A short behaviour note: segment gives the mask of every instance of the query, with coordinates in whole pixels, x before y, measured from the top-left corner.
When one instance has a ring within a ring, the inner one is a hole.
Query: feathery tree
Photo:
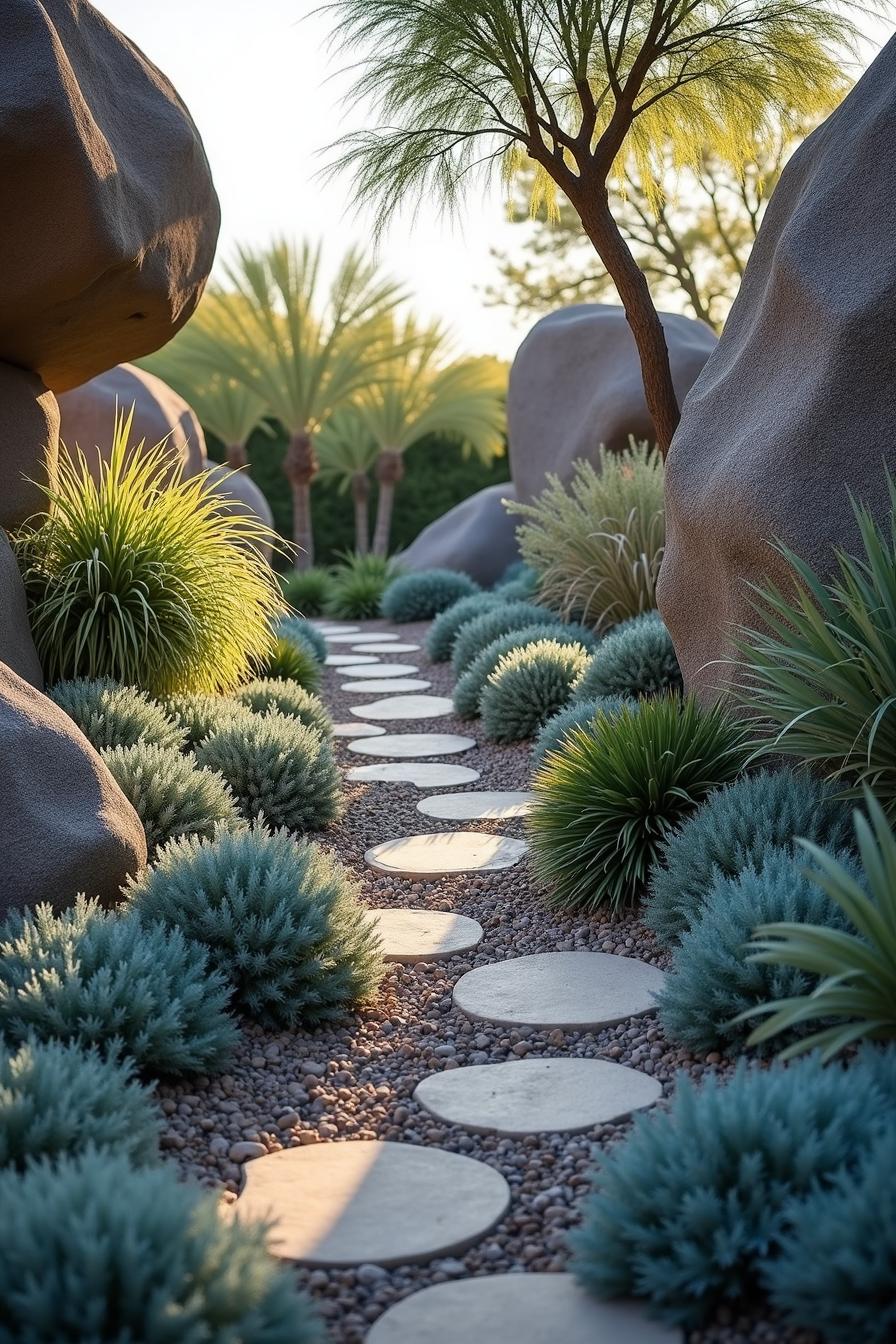
[[[341,493],[350,488],[354,507],[355,537],[355,553],[367,554],[370,548],[369,525],[370,473],[375,465],[378,455],[377,444],[355,408],[349,407],[335,411],[318,433],[316,443],[320,479],[335,481]]]
[[[570,201],[619,294],[639,352],[646,399],[664,455],[680,418],[663,330],[646,279],[614,217],[609,188],[632,167],[654,207],[663,199],[662,157],[670,146],[677,166],[696,165],[707,151],[737,168],[786,113],[813,117],[841,79],[842,48],[854,45],[858,32],[850,15],[868,9],[862,0],[330,0],[336,19],[334,40],[345,52],[360,54],[354,94],[376,106],[383,126],[346,136],[332,170],[353,169],[359,202],[376,202],[379,228],[408,196],[431,195],[455,206],[477,170],[499,167],[507,179],[529,158],[536,168],[533,205],[555,201],[558,189]]]

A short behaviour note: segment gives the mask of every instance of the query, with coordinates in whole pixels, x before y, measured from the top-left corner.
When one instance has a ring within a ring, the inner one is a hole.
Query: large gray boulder
[[[896,202],[892,170],[896,131],[896,38],[890,42],[840,107],[798,148],[777,185],[720,343],[691,391],[668,458],[666,484],[667,547],[657,597],[689,686],[708,696],[731,680],[732,631],[753,621],[748,586],[770,577],[786,582],[788,570],[771,545],[779,538],[824,575],[835,570],[834,547],[854,549],[859,539],[847,492],[862,498],[881,521],[889,515],[884,466],[896,473]]]
[[[0,531],[0,663],[6,664],[19,676],[39,690],[44,688],[43,674],[29,626],[24,588],[17,561],[4,532]]]
[[[509,482],[485,488],[457,505],[425,528],[401,556],[401,563],[410,570],[448,568],[465,572],[482,585],[491,585],[509,565],[520,558],[515,532],[517,520],[509,516],[500,501],[515,498],[513,485]]]
[[[523,341],[511,367],[507,404],[509,449],[512,477],[518,498],[527,502],[543,491],[547,472],[568,478],[576,458],[596,462],[601,444],[614,452],[626,447],[630,439],[654,441],[655,433],[645,400],[637,348],[621,306],[584,303],[562,309],[539,320]],[[681,402],[716,346],[716,336],[706,324],[678,314],[661,313],[675,387]]]
[[[218,498],[221,513],[243,517],[262,524],[273,532],[274,528],[273,515],[266,497],[244,470],[233,470],[226,466],[211,462],[206,459],[203,466],[209,491]],[[267,542],[256,547],[269,562],[272,555],[272,544]]]

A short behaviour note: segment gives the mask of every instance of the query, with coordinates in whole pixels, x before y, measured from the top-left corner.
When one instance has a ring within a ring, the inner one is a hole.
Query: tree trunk
[[[309,568],[314,564],[314,549],[311,514],[310,485],[318,469],[318,465],[311,437],[307,431],[303,429],[291,435],[283,463],[283,470],[291,486],[293,498],[293,539],[297,549],[295,568],[300,571]]]
[[[392,450],[383,450],[377,459],[376,472],[379,488],[373,548],[375,554],[384,556],[388,554],[390,538],[393,507],[396,487],[404,475],[403,453]]]
[[[245,444],[241,443],[232,443],[227,446],[226,451],[226,458],[229,467],[234,470],[246,469],[248,467],[248,457]],[[244,470],[244,474],[248,474],[248,470]]]
[[[366,471],[355,471],[351,479],[351,487],[354,506],[355,530],[355,549],[358,554],[367,554],[369,550],[369,506],[370,484]]]

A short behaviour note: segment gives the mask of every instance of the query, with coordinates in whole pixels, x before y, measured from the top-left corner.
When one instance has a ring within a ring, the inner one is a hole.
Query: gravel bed
[[[666,1040],[653,1015],[631,1020],[596,1033],[512,1029],[469,1020],[453,1008],[451,994],[456,979],[475,966],[534,952],[583,949],[633,956],[662,967],[665,957],[636,916],[571,918],[544,909],[533,889],[525,858],[516,868],[483,876],[416,881],[375,874],[364,865],[364,850],[376,843],[405,835],[462,827],[522,836],[523,820],[455,823],[421,815],[415,806],[425,793],[408,784],[347,784],[344,820],[319,837],[355,873],[370,907],[407,906],[458,912],[481,922],[485,938],[476,950],[442,962],[389,966],[378,1001],[341,1027],[309,1033],[274,1033],[248,1024],[229,1074],[158,1089],[167,1124],[162,1146],[183,1172],[235,1199],[244,1161],[299,1144],[374,1138],[438,1146],[479,1159],[497,1168],[510,1184],[514,1199],[504,1220],[463,1256],[388,1271],[371,1264],[347,1270],[296,1269],[298,1281],[310,1291],[329,1327],[332,1344],[361,1344],[371,1323],[387,1308],[412,1291],[452,1278],[513,1270],[558,1271],[567,1267],[566,1240],[589,1184],[595,1146],[609,1144],[627,1132],[629,1122],[600,1126],[585,1134],[529,1136],[514,1140],[473,1134],[435,1120],[411,1099],[417,1083],[433,1071],[536,1055],[600,1058],[636,1067],[659,1080],[667,1096],[678,1069],[699,1078],[707,1069],[726,1070],[731,1064],[714,1053],[700,1059]],[[817,1335],[776,1325],[760,1303],[744,1303],[743,1314],[722,1310],[709,1328],[689,1333],[688,1344],[816,1344]],[[456,791],[528,787],[530,746],[500,747],[484,743],[450,760],[479,769],[481,779]],[[381,697],[340,693],[344,668],[327,668],[323,694],[335,720],[350,720],[349,708]],[[480,724],[449,717],[387,726],[395,732],[459,732],[481,739]],[[450,695],[453,683],[450,664],[429,665],[422,650],[401,657],[425,670],[434,695]],[[364,630],[391,629],[420,644],[427,624],[388,628],[385,622],[357,622]],[[347,750],[347,739],[336,739],[335,750],[345,767],[368,760]]]

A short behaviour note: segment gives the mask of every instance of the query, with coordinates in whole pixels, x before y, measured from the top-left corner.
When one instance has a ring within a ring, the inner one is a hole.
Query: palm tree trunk
[[[367,554],[370,548],[369,533],[369,506],[370,484],[366,471],[355,471],[351,479],[351,486],[354,505],[355,531],[355,549],[358,554]]]
[[[306,428],[291,434],[283,464],[283,470],[291,486],[293,498],[293,539],[297,549],[295,564],[297,571],[309,568],[314,564],[314,550],[311,511],[310,486],[318,468],[312,440]]]
[[[392,517],[396,487],[403,477],[404,473],[403,455],[400,451],[386,449],[381,452],[377,460],[376,471],[379,488],[373,547],[374,554],[384,556],[388,554],[390,539]]]
[[[244,474],[248,475],[248,457],[245,444],[241,443],[232,443],[227,446],[226,451],[226,457],[228,466],[234,470],[243,470]]]

